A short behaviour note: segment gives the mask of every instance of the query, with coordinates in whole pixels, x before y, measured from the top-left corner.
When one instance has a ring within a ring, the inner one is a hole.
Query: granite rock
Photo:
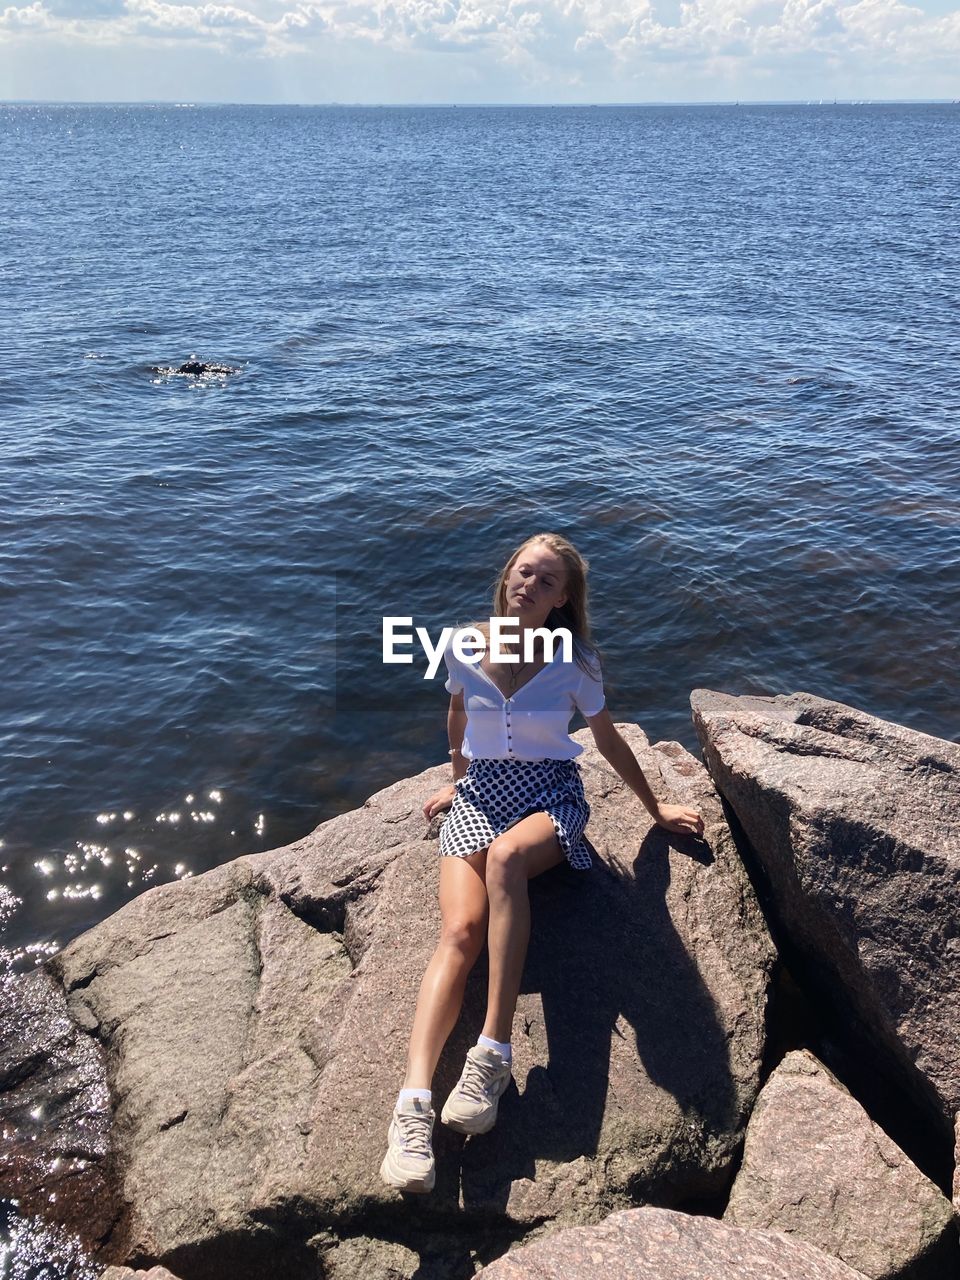
[[[158,1265],[145,1270],[136,1270],[121,1266],[111,1266],[102,1273],[100,1280],[179,1280],[176,1276],[165,1267]]]
[[[149,890],[48,961],[48,971],[62,983],[72,1018],[107,1055],[125,1214],[121,1258],[135,1267],[158,1261],[192,1280],[316,1274],[317,1265],[346,1277],[366,1258],[370,1280],[404,1271],[415,1252],[424,1276],[466,1276],[524,1234],[567,1222],[594,1222],[641,1199],[666,1204],[719,1192],[727,1185],[759,1083],[773,946],[704,766],[673,742],[651,747],[637,726],[622,726],[658,795],[702,810],[707,838],[677,837],[657,827],[581,732],[585,786],[594,811],[587,833],[600,857],[589,874],[561,866],[531,882],[533,933],[514,1029],[515,1078],[492,1134],[466,1141],[437,1125],[438,1180],[435,1192],[412,1207],[379,1182],[378,1169],[403,1065],[419,982],[438,931],[436,824],[426,830],[420,805],[447,773],[440,767],[394,785],[288,847],[235,860],[200,876]],[[441,1058],[434,1089],[445,1097],[483,1023],[485,964],[471,974],[463,1015]]]
[[[93,1249],[110,1235],[121,1212],[112,1170],[109,1135],[112,1120],[105,1057],[99,1045],[70,1017],[62,986],[41,968],[21,975],[8,969],[0,973],[0,1064],[0,1195],[16,1204],[21,1215],[51,1217],[66,1233]]]
[[[714,1219],[651,1206],[614,1212],[599,1225],[557,1231],[539,1241],[515,1249],[476,1274],[484,1280],[581,1280],[585,1276],[605,1275],[620,1280],[863,1280],[859,1272],[812,1246],[779,1232],[748,1229],[725,1224]]]
[[[824,1065],[805,1049],[788,1053],[763,1086],[748,1125],[743,1159],[723,1219],[736,1226],[778,1230],[822,1249],[874,1280],[938,1280],[952,1273],[960,1274],[960,1251],[953,1208],[941,1191],[923,1175]]]
[[[735,814],[765,880],[774,928],[796,951],[811,986],[876,1054],[876,1061],[896,1087],[909,1091],[945,1142],[960,1108],[960,744],[938,739],[811,694],[738,697],[699,688],[691,696],[694,720],[710,773]]]

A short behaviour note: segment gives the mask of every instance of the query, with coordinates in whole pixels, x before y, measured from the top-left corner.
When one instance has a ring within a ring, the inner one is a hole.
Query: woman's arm
[[[447,730],[451,751],[452,781],[430,797],[423,806],[424,817],[428,822],[438,813],[450,808],[453,803],[456,782],[465,775],[467,768],[467,760],[460,754],[467,723],[467,715],[465,710],[463,693],[451,694],[447,717]]]
[[[453,770],[453,777],[454,783],[465,775],[467,767],[467,760],[460,754],[467,723],[467,716],[464,704],[463,692],[451,695],[447,717],[447,726],[448,740],[452,753],[451,758]]]
[[[586,718],[598,750],[639,798],[657,823],[678,834],[690,832],[702,838],[704,828],[703,819],[697,811],[687,806],[662,804],[656,799],[632,750],[615,726],[606,707],[595,715]]]

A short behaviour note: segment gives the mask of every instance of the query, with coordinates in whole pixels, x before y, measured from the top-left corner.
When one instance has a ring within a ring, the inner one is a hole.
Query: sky
[[[19,0],[0,2],[0,100],[330,103],[553,103],[960,99],[960,0],[628,0]]]

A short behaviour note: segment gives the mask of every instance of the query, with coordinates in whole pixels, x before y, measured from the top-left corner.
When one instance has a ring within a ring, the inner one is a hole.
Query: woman
[[[489,648],[476,666],[456,658],[450,645],[445,652],[450,698],[447,722],[454,781],[430,797],[423,808],[426,820],[453,806],[440,831],[439,902],[442,922],[440,940],[422,978],[409,1047],[406,1076],[393,1113],[380,1175],[388,1185],[410,1192],[429,1192],[434,1186],[432,1079],[440,1053],[459,1016],[467,978],[486,940],[489,959],[488,1005],[482,1033],[467,1055],[463,1071],[440,1116],[443,1123],[463,1134],[487,1133],[496,1120],[499,1099],[511,1080],[511,1032],[530,932],[527,880],[566,860],[575,870],[590,870],[593,861],[582,835],[589,814],[576,757],[583,750],[566,732],[575,707],[583,713],[599,750],[660,825],[673,832],[703,835],[703,819],[693,808],[657,802],[630,747],[615,728],[605,704],[601,673],[587,618],[586,562],[564,537],[544,532],[521,544],[503,569],[494,596],[494,616],[517,619],[518,635],[512,662],[492,662]],[[543,646],[526,651],[524,634],[541,627],[571,631],[574,661],[547,660]]]

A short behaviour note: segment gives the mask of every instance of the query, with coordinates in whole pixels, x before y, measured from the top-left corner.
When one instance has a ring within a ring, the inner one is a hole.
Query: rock
[[[232,861],[200,876],[151,889],[51,958],[48,969],[62,981],[74,1020],[93,1029],[109,1057],[123,1195],[129,1206],[123,1260],[161,1262],[192,1280],[316,1276],[317,1264],[339,1280],[463,1276],[546,1223],[590,1222],[641,1198],[671,1203],[724,1190],[758,1089],[773,946],[707,772],[675,742],[649,746],[638,727],[622,725],[657,793],[702,810],[707,840],[672,836],[654,823],[591,745],[580,759],[593,812],[588,834],[603,861],[589,873],[560,867],[531,882],[533,933],[514,1030],[514,1077],[492,1134],[466,1141],[437,1125],[437,1190],[409,1206],[377,1176],[424,967],[438,931],[436,827],[425,829],[420,805],[447,775],[445,766],[396,784],[288,847]],[[471,976],[461,1021],[443,1053],[434,1086],[440,1100],[452,1086],[483,1022],[485,957]]]
[[[45,1220],[36,1213],[27,1216],[20,1214],[16,1203],[5,1200],[0,1203],[0,1268],[5,1280],[54,1280],[59,1277],[75,1280],[99,1280],[104,1263],[93,1261],[91,1249],[75,1234],[55,1222]]]
[[[332,1235],[326,1240],[314,1239],[322,1260],[322,1280],[412,1280],[426,1271],[430,1273],[428,1260],[416,1251],[396,1242],[361,1236],[338,1240]],[[430,1241],[434,1251],[448,1261],[454,1255],[449,1240],[438,1240],[431,1232]],[[473,1275],[473,1267],[464,1274]],[[461,1254],[466,1252],[461,1245]]]
[[[857,1271],[810,1245],[779,1232],[744,1229],[710,1219],[652,1206],[614,1212],[599,1225],[558,1231],[530,1245],[517,1248],[476,1274],[484,1280],[582,1280],[583,1276],[605,1275],[621,1280],[849,1280],[864,1280]]]
[[[960,1096],[960,744],[943,741],[807,693],[741,698],[701,689],[691,694],[694,720],[710,773],[735,813],[766,879],[775,927],[796,950],[809,980],[874,1052],[889,1079],[912,1092],[944,1139],[952,1131]]]
[[[99,1280],[177,1280],[176,1276],[165,1267],[157,1265],[152,1267],[148,1270],[134,1270],[128,1267],[114,1266],[107,1268],[102,1274]]]
[[[201,361],[192,358],[177,367],[169,366],[153,366],[151,371],[164,376],[179,375],[185,375],[197,377],[208,376],[221,376],[241,371],[236,367],[221,363]]]
[[[14,1201],[23,1217],[35,1216],[57,1224],[80,1244],[94,1248],[109,1235],[120,1213],[109,1157],[110,1106],[104,1056],[99,1046],[69,1018],[63,988],[41,969],[24,974],[7,971],[0,975],[0,1122],[4,1142],[0,1155],[0,1195]]]
[[[777,1230],[822,1249],[873,1280],[933,1280],[960,1271],[960,1258],[952,1205],[871,1119],[835,1076],[807,1050],[789,1052],[762,1089],[748,1124],[743,1161],[732,1190],[723,1220],[737,1226]]]

